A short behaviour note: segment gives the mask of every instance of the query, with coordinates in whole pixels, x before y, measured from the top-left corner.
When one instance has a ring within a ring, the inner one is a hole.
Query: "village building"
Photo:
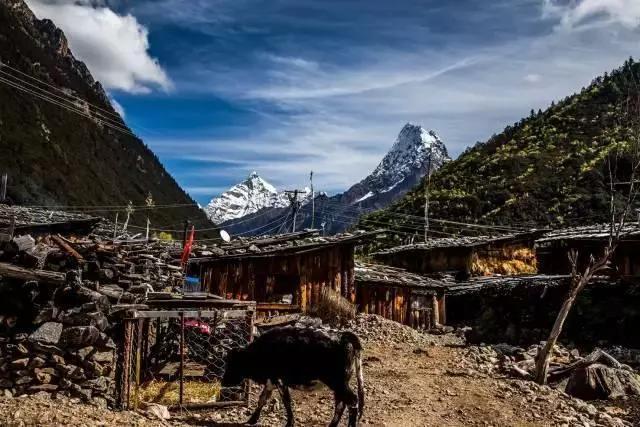
[[[338,292],[350,301],[355,301],[356,295],[355,283],[354,258],[355,248],[376,238],[381,232],[356,232],[327,237],[320,236],[318,232],[314,230],[271,237],[237,241],[217,247],[208,253],[206,249],[200,252],[200,256],[191,260],[189,270],[191,276],[199,276],[201,291],[220,296],[227,299],[250,300],[257,301],[258,312],[303,311],[311,307],[318,301],[323,288],[328,288]]]
[[[534,231],[496,236],[469,236],[434,239],[421,243],[393,247],[373,254],[373,258],[377,261],[392,266],[402,268],[414,273],[423,274],[429,274],[447,272],[453,273],[463,280],[471,276],[483,276],[497,274],[524,274],[536,272],[536,260],[534,250],[534,240],[541,235],[543,231],[535,230]]]
[[[443,281],[414,274],[402,269],[376,264],[357,262],[355,270],[356,302],[359,311],[369,314],[377,314],[386,318],[411,326],[416,329],[431,329],[437,325],[446,323],[446,316],[445,293],[447,284]]]
[[[587,265],[591,256],[597,257],[603,253],[604,249],[608,244],[610,233],[610,224],[599,224],[595,225],[584,226],[555,230],[546,234],[535,242],[538,271],[543,274],[568,274],[572,271],[568,256],[569,252],[573,250],[578,251],[578,265],[581,270]],[[624,278],[640,277],[640,228],[639,223],[627,223],[620,234],[613,259],[611,275]]]

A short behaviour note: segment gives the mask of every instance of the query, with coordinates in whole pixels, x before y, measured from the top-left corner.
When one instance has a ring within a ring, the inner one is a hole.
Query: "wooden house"
[[[536,241],[536,254],[539,273],[545,274],[570,274],[571,266],[568,259],[568,255],[571,250],[576,250],[578,254],[578,262],[581,269],[587,265],[591,256],[596,257],[603,253],[604,249],[607,245],[610,233],[610,224],[598,224],[596,225],[584,226],[554,230],[544,235]],[[635,222],[626,225],[621,233],[621,237],[614,255],[611,274],[615,276],[626,277],[640,277],[640,225]]]
[[[417,329],[429,329],[438,324],[446,324],[445,292],[446,284],[439,280],[411,273],[401,269],[377,264],[357,263],[355,270],[356,302],[359,311],[366,313],[377,314],[389,319],[411,326]]]
[[[263,310],[283,311],[304,310],[311,306],[318,300],[321,288],[328,287],[338,292],[351,301],[355,300],[354,254],[355,247],[375,238],[380,232],[356,232],[327,237],[319,236],[316,231],[311,231],[251,240],[234,242],[217,247],[215,252],[205,257],[195,258],[190,261],[190,274],[199,274],[202,291],[221,296],[228,299],[253,300],[258,303],[258,311]]]
[[[534,231],[496,236],[486,236],[462,237],[435,239],[422,243],[393,247],[373,254],[374,259],[379,262],[420,274],[429,274],[443,272],[451,272],[466,277],[473,275],[480,276],[496,274],[519,274],[532,273],[536,272],[535,255],[533,251],[535,239],[541,235],[543,231]]]

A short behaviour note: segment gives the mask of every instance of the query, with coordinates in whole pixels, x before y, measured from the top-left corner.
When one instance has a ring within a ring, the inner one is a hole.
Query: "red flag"
[[[192,226],[190,235],[185,244],[181,260],[181,262],[184,266],[188,260],[191,253],[195,232],[195,228],[196,227]]]

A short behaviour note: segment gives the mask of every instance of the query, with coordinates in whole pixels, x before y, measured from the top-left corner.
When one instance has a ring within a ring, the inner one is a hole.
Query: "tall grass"
[[[356,306],[338,292],[328,287],[322,287],[320,293],[318,301],[307,310],[307,314],[320,318],[325,323],[333,325],[342,325],[355,318],[356,314]]]

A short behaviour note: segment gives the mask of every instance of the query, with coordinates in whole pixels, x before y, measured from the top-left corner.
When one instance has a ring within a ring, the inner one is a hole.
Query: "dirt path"
[[[570,399],[560,397],[556,391],[548,389],[533,392],[530,385],[524,386],[521,381],[493,378],[473,370],[465,357],[466,349],[438,346],[382,345],[368,344],[365,351],[365,374],[367,401],[362,424],[376,426],[514,426],[597,425],[589,421],[588,408],[583,414],[569,405]],[[293,395],[297,425],[305,426],[326,426],[331,418],[333,409],[332,395],[324,386],[314,390],[294,390]],[[227,425],[244,421],[249,417],[250,410],[229,410],[222,412],[186,416],[180,419],[190,424],[209,425]],[[283,411],[278,402],[273,402],[265,408],[261,422],[265,426],[284,426]],[[341,425],[346,425],[344,418]]]
[[[606,413],[624,417],[626,411],[612,404],[600,405],[607,413],[599,412],[594,406],[568,397],[550,388],[540,388],[533,383],[484,374],[467,354],[467,347],[446,346],[456,342],[455,337],[421,337],[416,342],[408,331],[399,331],[403,334],[399,343],[397,337],[368,338],[365,345],[364,366],[367,399],[362,424],[376,426],[598,426],[622,426],[621,421],[613,419]],[[132,412],[118,413],[73,402],[68,399],[53,400],[40,396],[19,398],[0,398],[0,425],[29,425],[108,426],[131,425],[147,426],[170,425],[214,426],[237,425],[249,418],[250,409],[240,408],[206,412],[175,414],[169,422],[149,419]],[[311,390],[293,390],[297,426],[326,426],[333,415],[333,397],[323,385]],[[284,417],[279,398],[275,397],[265,408],[260,424],[266,426],[284,426]],[[259,388],[254,387],[252,409]],[[441,345],[428,345],[438,341]]]

